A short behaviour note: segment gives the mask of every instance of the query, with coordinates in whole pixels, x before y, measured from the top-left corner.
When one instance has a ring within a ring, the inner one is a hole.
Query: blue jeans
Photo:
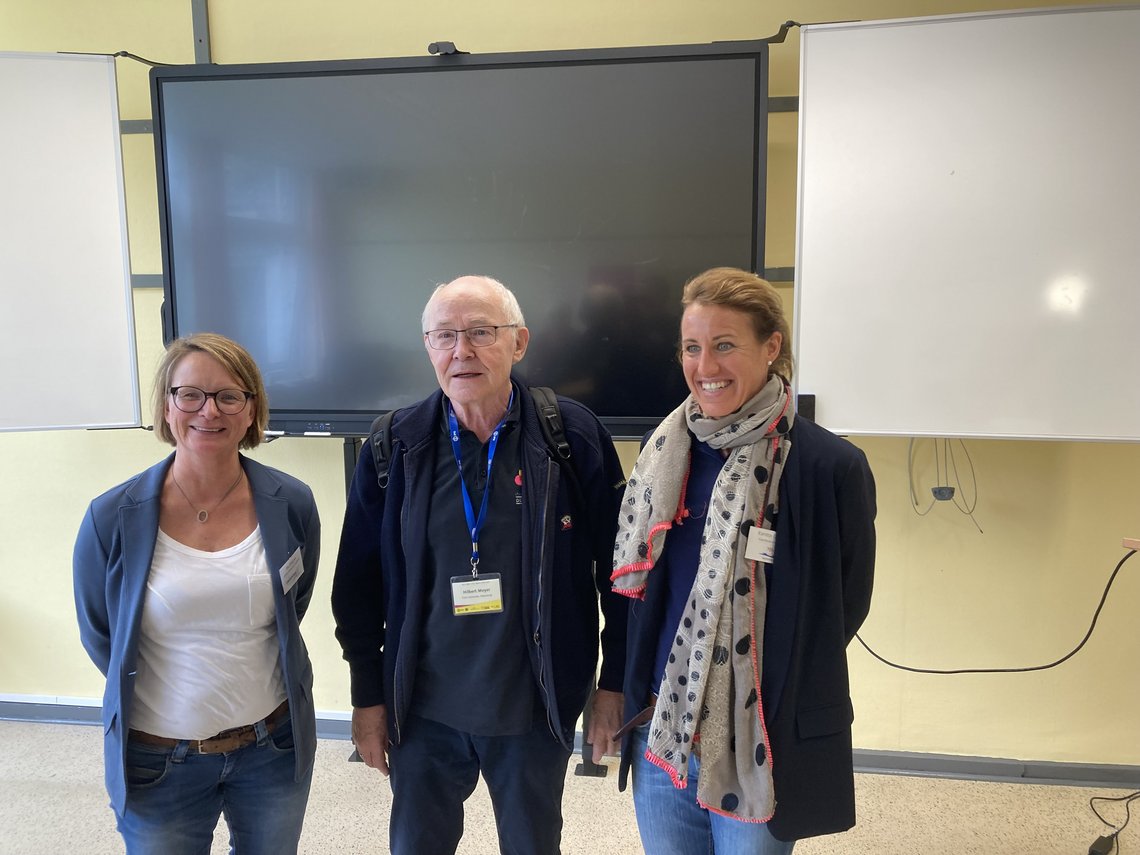
[[[699,761],[696,756],[691,757],[688,784],[684,790],[674,786],[667,772],[645,759],[649,724],[636,729],[632,735],[634,756],[632,765],[634,806],[645,855],[714,855],[791,855],[795,842],[784,842],[773,837],[766,824],[738,821],[706,810],[696,802],[696,788],[699,772]]]
[[[128,793],[124,812],[117,816],[118,829],[124,838],[128,855],[209,855],[218,818],[223,813],[230,832],[230,855],[290,855],[296,853],[311,781],[311,772],[303,781],[294,781],[295,765],[291,719],[285,718],[270,735],[262,722],[256,725],[258,739],[255,743],[224,755],[188,753],[190,742],[182,742],[170,749],[128,742],[126,764]]]
[[[488,786],[502,855],[558,855],[562,825],[561,802],[570,752],[552,735],[541,714],[530,732],[519,736],[482,737],[458,731],[439,723],[411,715],[399,746],[390,749],[389,762],[393,800],[390,819],[390,849],[393,855],[446,855],[454,853],[462,836],[464,820],[463,803],[475,789],[481,771]]]

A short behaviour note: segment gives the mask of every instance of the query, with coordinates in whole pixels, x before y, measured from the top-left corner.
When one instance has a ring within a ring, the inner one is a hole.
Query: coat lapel
[[[289,508],[287,500],[282,496],[280,483],[270,470],[242,456],[242,464],[250,483],[257,517],[270,574],[275,577],[275,588],[281,593],[280,570],[299,545],[293,537],[288,518]]]
[[[121,608],[126,610],[125,618],[130,629],[130,639],[124,649],[129,652],[130,661],[123,661],[124,671],[134,671],[134,656],[137,652],[137,636],[145,593],[159,528],[160,502],[163,482],[173,459],[172,454],[161,462],[144,471],[126,493],[124,501],[119,510],[119,523],[122,536],[122,559]]]

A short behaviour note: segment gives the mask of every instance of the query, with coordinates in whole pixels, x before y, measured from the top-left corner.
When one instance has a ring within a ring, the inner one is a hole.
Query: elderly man
[[[610,589],[609,572],[624,479],[611,439],[591,411],[570,399],[558,399],[571,459],[560,465],[546,442],[530,391],[511,379],[511,369],[525,354],[530,336],[514,294],[494,279],[468,275],[436,288],[423,313],[424,342],[441,390],[394,416],[388,481],[380,487],[372,453],[361,454],[350,491],[333,585],[333,607],[339,641],[350,667],[354,741],[365,763],[389,775],[393,793],[389,846],[396,855],[454,853],[463,832],[463,805],[482,772],[492,800],[502,853],[558,853],[562,790],[577,723],[597,674],[599,593],[606,626],[601,634],[603,660],[587,736],[596,760],[617,748],[611,737],[619,726],[627,607]]]

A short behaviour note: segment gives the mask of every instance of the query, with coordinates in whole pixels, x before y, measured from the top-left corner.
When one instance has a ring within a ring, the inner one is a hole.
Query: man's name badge
[[[757,526],[753,526],[749,529],[745,553],[746,559],[759,561],[770,564],[774,561],[775,539],[775,532],[770,529],[764,529]]]
[[[473,614],[502,612],[501,576],[497,572],[475,576],[467,575],[451,577],[451,584],[453,603],[453,613],[460,616]]]

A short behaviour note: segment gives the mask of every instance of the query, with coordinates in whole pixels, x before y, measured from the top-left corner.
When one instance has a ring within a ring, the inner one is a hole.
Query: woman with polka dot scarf
[[[753,273],[720,267],[695,276],[684,288],[679,357],[690,395],[647,438],[627,486],[615,550],[613,589],[631,597],[620,788],[632,767],[634,803],[646,853],[791,853],[796,839],[845,830],[855,822],[851,738],[852,711],[845,649],[868,612],[873,580],[875,493],[873,478],[862,450],[795,414],[791,391],[790,329],[777,290]]]

